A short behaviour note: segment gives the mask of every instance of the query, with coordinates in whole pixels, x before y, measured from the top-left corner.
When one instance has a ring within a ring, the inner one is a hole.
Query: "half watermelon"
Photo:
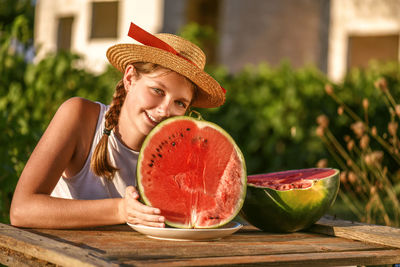
[[[309,169],[293,170],[248,176],[248,185],[246,199],[241,214],[247,221],[262,230],[270,232],[295,232],[306,228],[321,218],[327,211],[335,201],[339,188],[339,170],[328,168],[313,168]]]
[[[186,116],[179,116],[165,120],[154,128],[146,138],[140,152],[137,167],[137,183],[142,200],[146,204],[160,209],[169,226],[181,228],[213,228],[221,226],[232,220],[239,212],[243,204],[246,192],[246,170],[244,158],[240,150],[230,135],[219,126],[210,122]]]

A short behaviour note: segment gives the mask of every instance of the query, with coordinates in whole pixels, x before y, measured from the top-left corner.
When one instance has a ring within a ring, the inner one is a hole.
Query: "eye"
[[[152,89],[155,93],[159,95],[163,95],[164,93],[164,91],[158,88],[152,88]]]
[[[188,107],[187,106],[184,102],[180,101],[176,101],[176,104],[181,107],[184,108]]]

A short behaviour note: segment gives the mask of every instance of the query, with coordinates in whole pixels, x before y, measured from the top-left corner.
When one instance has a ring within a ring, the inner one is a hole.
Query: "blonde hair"
[[[105,123],[103,135],[100,140],[95,149],[91,158],[91,162],[90,166],[93,173],[100,177],[104,177],[111,180],[119,169],[111,164],[108,155],[108,142],[109,134],[118,124],[121,108],[125,100],[126,95],[126,91],[124,85],[123,80],[120,80],[117,84],[110,107],[105,115]],[[160,68],[165,68],[157,64],[149,63],[138,62],[131,65],[135,66],[134,67],[138,76],[142,74],[147,74],[155,71]],[[185,77],[192,85],[194,89],[193,97],[191,103],[193,102],[196,96],[197,88],[195,84]],[[166,69],[170,72],[172,70]]]

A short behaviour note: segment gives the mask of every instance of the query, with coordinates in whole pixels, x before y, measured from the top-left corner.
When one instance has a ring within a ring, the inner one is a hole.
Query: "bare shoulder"
[[[90,139],[93,134],[95,129],[100,108],[99,104],[83,98],[75,97],[65,101],[65,102],[61,104],[49,125],[44,135],[44,139],[53,139],[58,143],[67,143],[71,145],[78,145],[83,140],[88,138]]]
[[[37,155],[46,155],[50,160],[52,154],[47,150],[51,148],[51,152],[54,153],[52,164],[56,165],[60,167],[55,177],[60,177],[62,171],[66,171],[71,176],[79,171],[82,167],[89,153],[91,144],[95,133],[100,108],[99,104],[83,98],[74,97],[61,104],[40,141],[37,147]],[[62,154],[62,160],[59,160],[60,156]]]
[[[94,133],[96,126],[100,109],[100,105],[94,102],[83,98],[78,97],[74,97],[65,101],[59,108],[55,116],[58,125],[63,125],[63,128],[67,131],[74,131],[75,135],[85,139],[87,138],[91,138]]]
[[[98,113],[99,111],[99,104],[96,103],[92,101],[79,97],[74,97],[65,101],[60,107],[58,112],[66,113],[72,115],[77,115],[86,114],[87,112],[92,113]]]
[[[61,104],[54,117],[54,119],[61,122],[66,127],[81,127],[86,125],[91,122],[96,121],[99,113],[100,108],[99,104],[89,100],[82,98],[78,97],[74,97],[67,100]]]

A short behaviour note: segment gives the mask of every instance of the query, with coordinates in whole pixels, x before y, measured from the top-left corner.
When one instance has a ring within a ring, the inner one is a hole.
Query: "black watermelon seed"
[[[175,146],[175,142],[172,142],[172,146]]]
[[[179,134],[181,135],[179,136],[184,137],[182,133]]]
[[[155,149],[157,150],[155,151],[160,152],[160,149],[158,148]]]
[[[190,128],[186,128],[187,131],[190,131]]]
[[[207,143],[209,141],[206,139],[204,139],[204,142]]]
[[[155,158],[157,156],[154,154],[152,154],[152,157]]]
[[[152,163],[147,165],[150,167],[154,166],[153,165]]]
[[[162,158],[162,155],[160,154],[157,155],[161,158]]]

